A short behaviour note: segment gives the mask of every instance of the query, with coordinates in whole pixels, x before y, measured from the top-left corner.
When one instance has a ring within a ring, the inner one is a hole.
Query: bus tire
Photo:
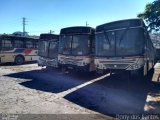
[[[21,55],[19,55],[15,57],[15,59],[14,63],[18,65],[20,65],[24,63],[25,61],[24,57]]]

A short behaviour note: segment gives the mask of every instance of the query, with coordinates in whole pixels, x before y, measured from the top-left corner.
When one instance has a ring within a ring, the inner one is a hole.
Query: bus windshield
[[[75,55],[85,55],[89,54],[89,49],[90,43],[89,36],[87,35],[75,35],[74,37],[73,35],[72,48],[72,54]]]
[[[57,58],[58,56],[58,42],[50,42],[49,45],[48,57],[51,58]]]
[[[104,32],[96,34],[96,55],[98,56],[115,57],[128,56],[139,55],[143,54],[144,48],[144,39],[143,30],[138,28],[136,29],[128,29],[113,31],[108,32]]]
[[[68,36],[62,35],[64,36],[60,36],[60,42],[59,49],[59,53],[64,54],[71,54],[71,46],[72,36]]]
[[[60,42],[60,48],[59,52],[63,54],[67,54],[78,55],[85,55],[89,54],[90,40],[88,35],[75,35],[71,36],[61,36],[60,39],[61,37]]]
[[[43,57],[47,57],[48,53],[48,42],[46,41],[40,41],[39,44],[38,51],[38,55]]]

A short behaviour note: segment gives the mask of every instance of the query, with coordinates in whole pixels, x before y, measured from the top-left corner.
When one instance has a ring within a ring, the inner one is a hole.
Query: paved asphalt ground
[[[156,82],[160,72],[158,70],[159,66],[155,71],[151,71],[148,76],[144,79],[130,78],[125,73],[109,75],[110,74],[100,75],[95,75],[91,73],[86,74],[71,72],[62,73],[61,70],[57,69],[50,70],[42,69],[35,64],[27,63],[28,64],[18,66],[9,64],[0,66],[0,113],[9,114],[41,114],[72,115],[72,117],[67,116],[68,119],[73,117],[74,114],[76,118],[81,118],[85,116],[88,119],[111,119],[116,117],[120,114],[124,114],[128,115],[133,114],[160,114],[160,84]],[[47,120],[49,118],[43,118],[42,116],[38,118],[42,118]]]

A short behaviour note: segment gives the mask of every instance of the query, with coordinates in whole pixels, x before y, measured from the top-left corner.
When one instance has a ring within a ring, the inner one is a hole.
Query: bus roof
[[[139,27],[140,26],[145,27],[145,25],[142,19],[136,18],[134,19],[128,19],[116,21],[108,23],[103,24],[96,27],[96,32],[100,32],[110,30],[119,29],[124,28],[135,27]]]
[[[38,38],[45,40],[58,39],[59,39],[59,35],[46,33],[40,34],[40,37]]]
[[[29,39],[32,40],[30,39],[35,40],[39,40],[37,38],[27,37],[22,36],[10,35],[6,34],[2,34],[1,36],[0,34],[0,38],[17,38],[27,40],[25,39]]]
[[[65,34],[91,34],[94,30],[95,32],[94,28],[85,26],[73,26],[75,27],[70,27],[62,28],[60,32],[60,35]]]

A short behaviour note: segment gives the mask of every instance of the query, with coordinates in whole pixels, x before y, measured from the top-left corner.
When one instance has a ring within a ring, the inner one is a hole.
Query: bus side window
[[[14,43],[14,47],[17,48],[24,48],[24,42],[20,40],[15,40]]]
[[[2,40],[2,51],[11,50],[13,49],[13,45],[11,40]]]
[[[37,49],[38,49],[38,43],[39,42],[35,41],[32,43],[34,44],[34,48]]]
[[[33,42],[31,41],[26,41],[26,48],[34,48]]]

